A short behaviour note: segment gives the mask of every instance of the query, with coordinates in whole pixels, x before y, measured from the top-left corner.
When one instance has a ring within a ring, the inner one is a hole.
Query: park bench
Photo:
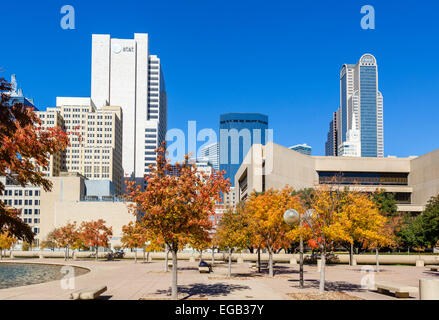
[[[437,271],[435,272],[439,271],[439,265],[426,265],[428,266],[424,266],[431,271]]]
[[[107,286],[98,286],[100,287],[82,289],[74,292],[72,293],[71,294],[70,298],[76,300],[86,300],[97,299],[103,292],[107,291]]]
[[[386,294],[393,293],[394,293],[397,298],[408,298],[412,292],[414,293],[418,292],[418,288],[404,285],[402,285],[390,282],[381,281],[377,281],[375,284],[376,290],[380,293]]]

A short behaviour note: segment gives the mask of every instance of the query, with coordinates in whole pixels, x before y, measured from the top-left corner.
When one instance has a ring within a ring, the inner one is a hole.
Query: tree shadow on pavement
[[[201,298],[206,297],[213,297],[226,296],[231,293],[235,291],[242,290],[247,290],[251,287],[234,284],[222,283],[209,284],[199,283],[192,284],[178,287],[178,293],[186,296],[181,300],[184,300],[194,296],[197,296]],[[165,294],[169,296],[171,295],[171,289],[166,290],[157,290],[155,294]]]
[[[341,291],[362,292],[365,290],[359,285],[353,284],[348,282],[340,281],[325,281],[325,290],[330,291]],[[304,285],[305,288],[311,288],[318,289],[319,287],[319,281],[317,280],[305,280]],[[297,283],[297,287],[299,284],[299,280],[297,279],[292,279],[287,281]]]

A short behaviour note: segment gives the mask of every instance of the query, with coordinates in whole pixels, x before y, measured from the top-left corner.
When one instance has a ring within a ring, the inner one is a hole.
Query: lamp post
[[[284,214],[284,221],[290,226],[294,226],[298,224],[299,224],[299,227],[302,227],[302,218],[300,214],[294,209],[288,209]],[[304,287],[303,270],[303,238],[301,234],[300,236],[300,245],[299,249],[300,253],[299,271],[300,281],[300,287],[302,288]]]
[[[309,221],[312,216],[314,212],[312,209],[308,209],[305,213],[304,215],[300,215],[297,210],[293,209],[290,209],[284,212],[284,220],[288,225],[293,227],[294,226],[299,225],[299,227],[302,227],[304,218],[305,220],[306,218],[311,225],[312,221]],[[303,238],[301,234],[299,239],[300,243],[299,246],[300,256],[299,269],[300,283],[300,287],[303,288],[304,287],[303,266],[303,251],[304,253]]]

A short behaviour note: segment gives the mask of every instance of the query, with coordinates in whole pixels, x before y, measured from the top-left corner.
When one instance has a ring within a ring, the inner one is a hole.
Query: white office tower
[[[219,171],[219,143],[214,143],[206,146],[202,146],[199,150],[198,158],[207,158],[209,163],[213,168],[215,171]]]
[[[110,35],[92,35],[92,66],[91,97],[92,101],[98,108],[109,105],[121,106],[123,111],[123,152],[122,163],[125,176],[135,180],[139,183],[144,183],[144,175],[148,173],[150,164],[155,164],[156,156],[155,150],[165,139],[167,127],[167,99],[164,80],[160,60],[157,56],[149,54],[149,47],[148,34],[134,34],[134,39],[120,39],[110,38]]]
[[[383,97],[381,93],[378,89],[378,68],[376,58],[370,54],[366,54],[362,56],[357,64],[347,64],[343,65],[340,75],[340,109],[338,110],[337,133],[337,143],[340,148],[344,142],[347,142],[347,135],[350,130],[355,129],[359,131],[361,147],[360,156],[365,157],[384,157],[383,116]],[[354,126],[354,114],[356,118],[356,122]]]
[[[346,137],[346,141],[344,142],[339,146],[338,153],[339,156],[352,157],[361,157],[361,140],[360,133],[357,127],[356,115],[354,113],[353,117],[352,128],[348,130]]]

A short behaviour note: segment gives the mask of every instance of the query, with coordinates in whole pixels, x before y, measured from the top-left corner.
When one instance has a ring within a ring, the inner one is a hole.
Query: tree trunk
[[[257,260],[258,258],[257,265],[258,269],[258,273],[261,273],[261,267],[260,248],[258,248],[258,254],[257,258],[258,256]]]
[[[215,261],[214,253],[215,255],[214,247],[212,247],[212,261],[211,259],[212,267],[214,265]]]
[[[65,247],[65,261],[67,261],[67,247]]]
[[[172,268],[172,280],[171,295],[171,299],[173,300],[177,300],[178,298],[177,276],[177,252],[176,250],[172,250],[172,259],[173,263]]]
[[[304,272],[303,268],[304,264],[304,259],[303,255],[304,250],[303,243],[303,238],[301,234],[300,239],[300,259],[299,264],[300,262],[299,271],[300,275],[299,273],[300,281],[299,279],[300,287],[303,288],[304,286]]]
[[[0,260],[2,260],[3,252],[2,248],[1,250],[0,248]]]
[[[353,258],[354,250],[353,243],[351,243],[350,246],[350,261],[349,259],[350,266],[353,266]]]
[[[379,272],[379,250],[380,249],[376,248],[376,272]]]
[[[319,294],[324,294],[325,288],[325,270],[326,258],[325,251],[326,250],[322,249],[321,256],[321,268],[320,277],[319,290]]]
[[[143,252],[143,263],[145,263],[145,252],[146,248],[144,247],[142,248]]]
[[[135,263],[137,263],[137,248],[136,247],[134,248],[135,252]]]
[[[269,254],[269,277],[273,277],[274,276],[273,267],[273,253],[271,248],[268,248]]]
[[[170,271],[168,269],[168,251],[169,253],[168,248],[168,247],[166,244],[165,252],[166,256],[165,254],[165,272],[166,272]]]
[[[199,260],[201,263],[202,258],[202,254],[203,250],[200,250],[200,255]]]
[[[96,246],[96,256],[95,260],[98,261],[98,246]]]
[[[147,254],[147,262],[149,262],[149,257],[150,251],[148,251]]]
[[[231,257],[232,250],[230,247],[228,250],[228,277],[231,277],[231,266],[232,262]]]

